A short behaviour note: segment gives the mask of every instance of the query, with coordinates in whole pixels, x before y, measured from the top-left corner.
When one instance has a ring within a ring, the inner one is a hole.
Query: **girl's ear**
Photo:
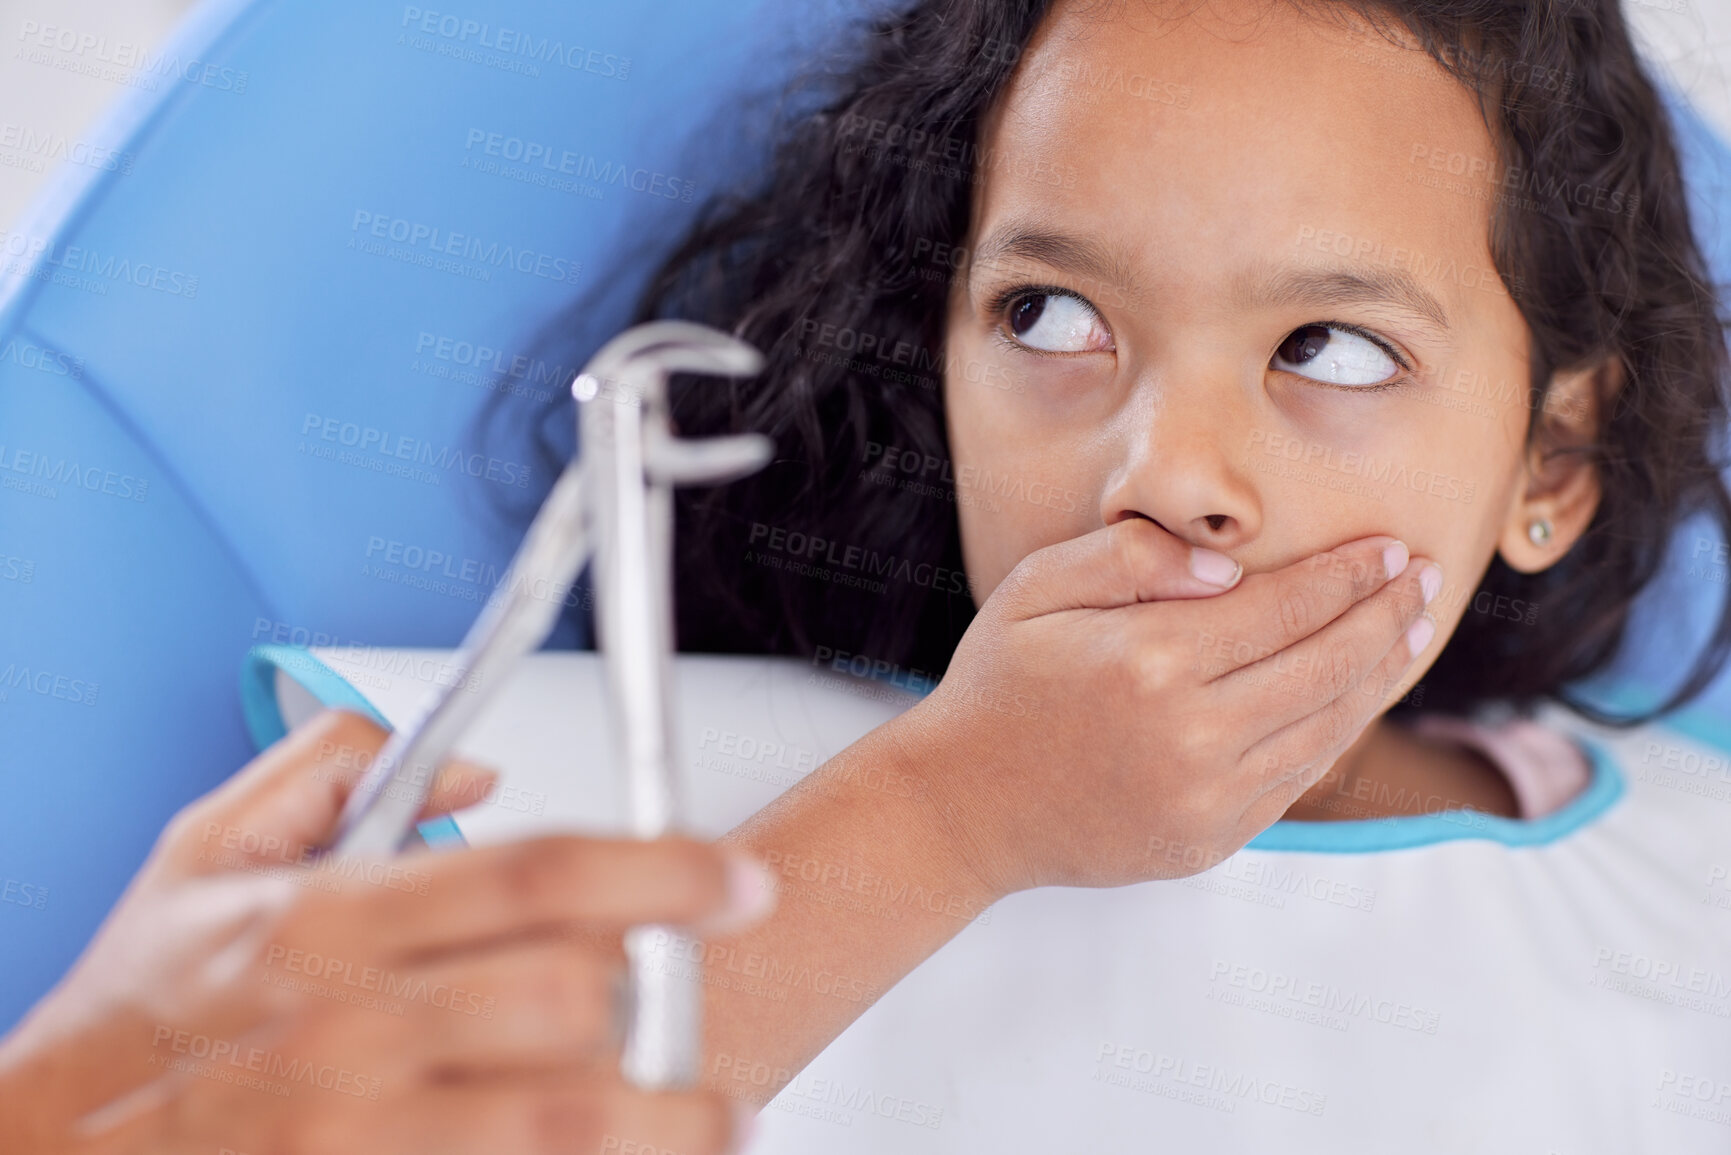
[[[1533,419],[1539,424],[1530,442],[1526,463],[1526,485],[1515,497],[1499,541],[1499,553],[1506,564],[1518,572],[1535,573],[1550,567],[1563,557],[1589,526],[1601,496],[1600,479],[1594,458],[1602,417],[1624,384],[1625,372],[1621,358],[1614,356],[1587,368],[1555,373],[1543,406]]]

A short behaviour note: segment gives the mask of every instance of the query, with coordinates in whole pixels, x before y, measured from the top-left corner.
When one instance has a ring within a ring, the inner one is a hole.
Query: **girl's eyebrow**
[[[1082,279],[1111,285],[1131,293],[1137,291],[1132,263],[1122,251],[1105,246],[1091,239],[1053,231],[1035,225],[1012,222],[997,229],[977,247],[972,263],[978,269],[989,269],[1006,259],[1017,258],[1039,262]]]
[[[1404,269],[1361,264],[1322,265],[1307,263],[1282,268],[1265,263],[1240,276],[1236,295],[1246,309],[1308,305],[1320,308],[1372,304],[1392,305],[1411,315],[1444,342],[1452,337],[1452,323],[1441,300]],[[1011,222],[999,227],[977,248],[971,265],[977,270],[987,270],[1003,260],[1015,258],[1036,261],[1086,280],[1113,285],[1134,295],[1137,291],[1133,263],[1124,252],[1091,239],[1050,230],[1037,225]]]
[[[1249,308],[1268,308],[1301,305],[1323,307],[1370,304],[1391,304],[1425,322],[1435,335],[1446,341],[1453,329],[1446,309],[1440,300],[1410,274],[1401,269],[1359,265],[1320,266],[1307,264],[1294,267],[1271,268],[1266,266],[1241,279],[1239,296]]]

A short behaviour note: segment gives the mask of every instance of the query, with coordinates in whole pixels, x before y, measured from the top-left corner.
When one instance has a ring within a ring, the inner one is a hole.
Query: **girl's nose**
[[[1103,492],[1101,512],[1106,525],[1132,517],[1145,517],[1194,545],[1227,551],[1252,541],[1261,530],[1261,502],[1245,448],[1248,443],[1248,425],[1234,412],[1233,389],[1204,387],[1167,390],[1144,414],[1127,422],[1123,458]]]

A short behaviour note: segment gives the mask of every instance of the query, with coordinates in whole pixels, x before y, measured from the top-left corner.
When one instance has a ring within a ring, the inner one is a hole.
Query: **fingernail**
[[[1415,657],[1422,652],[1435,636],[1436,623],[1427,615],[1419,618],[1410,626],[1406,634],[1406,640],[1409,647],[1409,653]]]
[[[1226,555],[1201,547],[1192,547],[1190,557],[1190,571],[1199,581],[1225,589],[1235,585],[1242,573],[1241,565]]]
[[[704,922],[700,929],[707,935],[726,936],[759,922],[776,907],[776,892],[769,871],[754,858],[731,850],[726,852],[727,905],[722,912]]]
[[[1383,550],[1383,555],[1387,579],[1391,580],[1404,571],[1409,561],[1409,551],[1405,544],[1397,540]]]
[[[755,1136],[758,1128],[758,1110],[753,1104],[732,1098],[730,1105],[733,1117],[733,1137],[728,1147],[728,1155],[740,1155]]]
[[[1427,606],[1433,602],[1440,592],[1443,582],[1443,574],[1439,567],[1434,564],[1427,564],[1421,571],[1419,577],[1421,591],[1424,602]]]

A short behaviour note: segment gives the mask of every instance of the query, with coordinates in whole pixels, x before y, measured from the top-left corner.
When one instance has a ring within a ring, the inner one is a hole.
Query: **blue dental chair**
[[[238,704],[235,673],[254,644],[454,646],[473,619],[549,479],[527,431],[584,354],[623,324],[653,255],[674,239],[707,194],[751,172],[764,156],[762,104],[863,5],[837,0],[631,0],[474,0],[459,12],[378,0],[216,0],[201,7],[159,57],[142,60],[85,165],[68,165],[28,219],[0,239],[0,969],[0,1033],[10,1028],[71,964],[175,810],[230,775],[254,753]],[[1731,154],[1690,111],[1678,110],[1702,230],[1721,280],[1731,271]],[[1723,589],[1690,573],[1704,561],[1697,534],[1681,534],[1661,601],[1688,603],[1694,623],[1709,621]],[[1671,673],[1682,642],[1655,629],[1639,631],[1622,682],[1638,686]],[[568,360],[539,352],[548,319],[600,285]],[[1731,707],[1731,680],[1720,681],[1705,705]],[[556,644],[586,644],[571,626]]]
[[[176,808],[224,779],[254,753],[235,686],[243,657],[254,644],[455,646],[510,556],[548,477],[525,432],[577,362],[624,323],[652,253],[673,240],[707,194],[748,174],[764,154],[763,115],[738,113],[741,102],[773,99],[801,60],[861,8],[835,0],[632,0],[488,0],[459,10],[375,0],[214,0],[196,11],[158,57],[140,59],[84,165],[69,165],[27,220],[0,239],[0,774],[0,1031],[7,1029],[70,965]],[[572,365],[537,353],[547,320],[604,282],[588,333],[571,335]],[[568,628],[557,645],[586,644]]]

